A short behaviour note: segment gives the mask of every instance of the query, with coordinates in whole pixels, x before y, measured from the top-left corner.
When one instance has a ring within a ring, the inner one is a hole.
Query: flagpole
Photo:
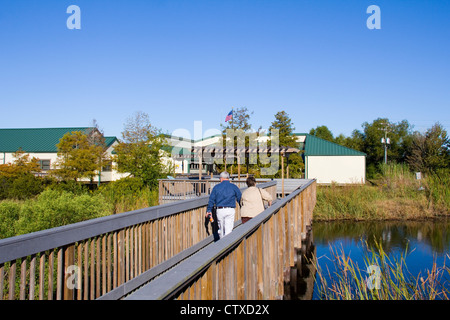
[[[234,122],[234,112],[233,108],[235,107],[232,107],[232,111],[231,126],[232,131],[234,128],[233,126]]]
[[[233,127],[234,121],[234,107],[232,107],[232,112],[231,125],[231,129],[234,130],[234,125]],[[234,149],[233,151],[233,156],[232,163],[230,169],[231,173],[230,171],[230,178],[232,173],[234,162]],[[233,141],[234,139],[234,131],[233,133]],[[233,148],[234,146],[234,140],[233,142]]]

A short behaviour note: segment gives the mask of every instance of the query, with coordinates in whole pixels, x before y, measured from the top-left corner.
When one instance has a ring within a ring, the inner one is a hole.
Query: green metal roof
[[[340,145],[317,137],[306,133],[305,146],[305,156],[365,156],[366,154],[362,152],[346,147]]]
[[[37,152],[39,153],[44,152],[46,153],[57,152],[57,145],[59,141],[66,133],[76,131],[83,131],[85,132],[92,129],[88,127],[74,127],[72,128],[30,128],[8,129],[0,129],[0,152],[15,152],[21,149],[26,152]],[[116,137],[105,137],[105,142],[108,147],[116,140]]]

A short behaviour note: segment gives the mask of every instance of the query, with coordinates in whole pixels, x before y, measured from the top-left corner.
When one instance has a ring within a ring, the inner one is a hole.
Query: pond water
[[[364,258],[366,247],[365,242],[369,247],[378,242],[391,260],[398,261],[403,253],[408,271],[415,277],[419,274],[426,277],[427,271],[432,269],[434,263],[439,267],[445,266],[450,267],[450,219],[440,219],[432,221],[379,222],[314,222],[312,230],[314,249],[320,267],[324,270],[330,269],[332,275],[334,270],[333,253],[340,253],[344,252],[346,257],[350,257],[353,262],[362,270],[366,270],[367,266],[364,262]],[[319,299],[318,294],[317,284],[315,282],[312,299]],[[449,281],[450,276],[446,272],[443,282]]]

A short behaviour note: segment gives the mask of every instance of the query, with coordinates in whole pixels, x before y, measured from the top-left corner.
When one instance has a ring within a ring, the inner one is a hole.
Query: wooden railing
[[[209,179],[205,180],[189,179],[159,179],[159,204],[173,203],[173,202],[182,200],[191,199],[201,196],[210,194],[214,186],[221,182],[219,179]],[[243,180],[231,180],[229,181],[235,184],[240,188],[244,188],[247,187],[245,179]],[[263,183],[271,180],[258,180],[257,183]]]
[[[295,248],[301,248],[302,242],[311,224],[313,210],[316,200],[316,180],[311,180],[285,198],[279,200],[273,205],[248,222],[239,226],[231,233],[220,240],[204,248],[125,298],[130,300],[159,299],[211,299],[215,300],[234,299],[279,299],[283,296],[284,285],[287,281],[290,267],[295,265],[296,252]]]
[[[203,223],[209,196],[192,199],[109,216],[60,227],[0,240],[0,299],[42,300],[63,299],[89,300],[99,298],[111,292],[126,292],[140,285],[132,279],[151,270],[153,276],[163,271],[166,262],[177,256],[182,259],[187,255],[182,253],[190,247],[204,245],[208,237]],[[276,182],[269,182],[258,186],[267,189],[274,197],[276,192]],[[237,209],[236,219],[240,219],[240,213]]]

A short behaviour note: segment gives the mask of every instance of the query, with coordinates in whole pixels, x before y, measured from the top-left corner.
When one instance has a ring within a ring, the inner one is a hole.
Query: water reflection
[[[358,243],[361,239],[366,240],[369,246],[373,246],[375,241],[379,242],[387,253],[391,252],[404,251],[407,249],[420,248],[438,256],[444,256],[449,253],[450,245],[450,219],[441,219],[434,221],[418,221],[356,222],[317,222],[313,224],[314,241],[317,246],[327,246],[341,242],[344,244],[349,242]]]
[[[438,267],[449,265],[450,255],[450,218],[431,221],[404,221],[360,222],[315,222],[312,229],[318,262],[322,270],[333,269],[333,255],[330,250],[341,252],[350,257],[360,268],[364,269],[364,257],[366,248],[362,241],[366,242],[369,248],[374,247],[376,242],[381,245],[386,254],[394,259],[405,254],[405,261],[409,272],[413,275],[424,274],[431,269],[434,262]],[[315,288],[313,298],[318,299]]]

